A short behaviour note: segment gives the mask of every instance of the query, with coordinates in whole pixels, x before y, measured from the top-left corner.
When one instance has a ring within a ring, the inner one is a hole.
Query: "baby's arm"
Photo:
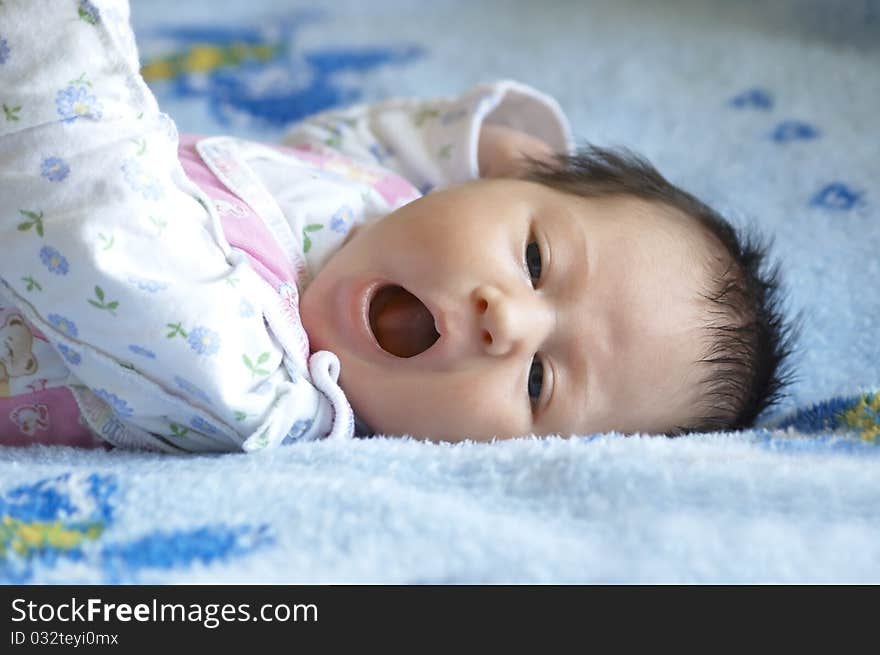
[[[558,104],[551,98],[517,82],[504,81],[475,87],[456,98],[428,99],[397,99],[371,105],[363,105],[320,113],[294,126],[283,139],[286,145],[328,146],[356,159],[389,168],[406,178],[423,190],[462,182],[480,177],[499,177],[516,173],[524,160],[522,154],[541,159],[553,152],[569,151],[571,143],[569,126]]]
[[[291,439],[317,438],[333,424],[348,428],[313,382],[321,360],[304,363],[287,353],[307,350],[305,343],[284,349],[280,337],[295,292],[281,296],[259,276],[241,252],[230,248],[203,191],[186,177],[179,161],[176,127],[159,109],[141,76],[126,3],[119,0],[3,0],[0,4],[0,35],[8,53],[0,68],[0,97],[11,117],[0,122],[0,301],[37,329],[70,370],[67,383],[92,430],[113,444],[173,451],[251,450]]]

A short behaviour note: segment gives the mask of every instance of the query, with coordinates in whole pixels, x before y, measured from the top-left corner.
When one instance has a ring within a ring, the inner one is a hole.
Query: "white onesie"
[[[543,139],[557,151],[570,148],[568,125],[555,101],[514,81],[478,86],[456,99],[398,100],[322,113],[292,128],[279,147],[227,137],[180,137],[141,79],[125,2],[6,0],[0,6],[0,99],[5,115],[0,132],[0,443],[65,443],[65,433],[85,430],[114,445],[172,451],[248,451],[300,440],[352,435],[352,412],[338,384],[339,361],[331,352],[311,353],[298,314],[298,296],[359,221],[376,220],[433,188],[478,178],[477,145],[482,122],[504,124]],[[64,398],[77,409],[85,425],[73,425]]]

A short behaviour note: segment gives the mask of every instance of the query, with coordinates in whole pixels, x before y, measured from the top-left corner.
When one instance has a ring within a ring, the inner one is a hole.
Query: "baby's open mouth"
[[[429,349],[440,336],[435,327],[434,317],[421,300],[399,285],[386,285],[377,291],[370,302],[369,313],[369,323],[374,336],[380,347],[387,352],[401,358],[413,357]]]

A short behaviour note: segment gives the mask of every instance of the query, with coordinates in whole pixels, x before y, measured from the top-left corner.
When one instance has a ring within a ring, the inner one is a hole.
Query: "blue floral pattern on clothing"
[[[1,38],[0,39],[0,65],[4,64],[7,60],[10,53],[10,49],[6,40]]]
[[[87,117],[98,121],[102,115],[102,106],[94,95],[91,95],[85,86],[72,84],[56,93],[56,107],[59,115],[65,123],[71,123],[78,118]]]
[[[331,219],[330,224],[331,230],[338,233],[345,234],[348,230],[353,221],[353,212],[350,206],[343,206],[338,209]]]
[[[81,357],[79,354],[63,344],[60,343],[56,345],[60,353],[62,354],[66,361],[72,365],[77,365],[81,363]]]
[[[135,354],[145,357],[149,359],[156,359],[156,354],[152,351],[146,348],[142,347],[138,345],[133,344],[128,346],[129,351]]]
[[[51,182],[59,182],[64,180],[70,172],[69,165],[62,159],[55,156],[44,158],[41,163],[41,176]]]
[[[190,426],[195,429],[204,433],[212,435],[216,435],[220,434],[220,430],[204,419],[198,416],[194,416],[190,422]]]
[[[213,405],[209,395],[196,385],[189,381],[179,376],[175,376],[174,380],[180,389],[189,394],[199,399],[209,405]]]
[[[239,305],[239,315],[243,318],[248,318],[254,315],[255,311],[253,305],[246,299],[242,298]]]
[[[58,330],[70,337],[74,338],[78,337],[78,328],[74,322],[58,314],[53,313],[47,316],[48,321]]]
[[[145,199],[158,200],[164,195],[160,181],[154,176],[144,171],[142,166],[137,160],[129,159],[124,162],[121,169],[130,188],[136,192],[141,193]]]
[[[123,418],[128,418],[132,416],[134,412],[133,408],[129,406],[127,402],[123,399],[105,389],[95,389],[94,394],[110,405],[116,415]]]
[[[43,246],[40,251],[40,259],[50,272],[59,275],[66,275],[69,271],[69,265],[67,259],[55,248],[48,246]]]
[[[205,356],[209,356],[214,354],[219,350],[220,342],[219,335],[215,332],[205,327],[199,326],[190,331],[187,340],[191,348],[199,354]]]
[[[288,444],[299,440],[311,427],[313,423],[313,419],[300,419],[295,422],[290,430],[283,440],[282,444]]]
[[[139,289],[151,293],[155,293],[167,289],[168,284],[164,282],[133,276],[129,276],[128,281],[133,284]]]

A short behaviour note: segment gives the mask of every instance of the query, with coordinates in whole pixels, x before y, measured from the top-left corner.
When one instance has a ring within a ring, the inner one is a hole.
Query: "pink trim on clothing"
[[[202,137],[198,135],[180,135],[178,153],[181,164],[188,177],[205,192],[214,203],[219,215],[223,232],[229,244],[245,253],[257,273],[267,281],[276,291],[285,281],[294,285],[297,277],[293,267],[264,223],[247,203],[231,192],[226,187],[204,163],[194,146]]]
[[[359,179],[369,185],[388,203],[389,207],[397,207],[418,198],[422,194],[408,180],[388,170],[349,158],[334,149],[311,144],[306,144],[293,147],[274,144],[268,144],[273,149],[307,162],[322,170],[338,173],[350,179]]]

